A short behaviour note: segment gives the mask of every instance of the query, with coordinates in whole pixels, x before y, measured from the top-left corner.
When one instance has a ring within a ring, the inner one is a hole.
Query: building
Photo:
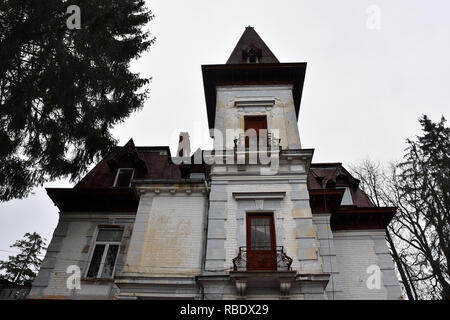
[[[384,237],[385,229],[396,209],[376,207],[359,188],[359,182],[339,163],[312,163],[314,149],[302,149],[297,123],[307,63],[280,63],[252,27],[247,27],[226,64],[202,66],[208,121],[214,143],[214,151],[197,150],[192,156],[189,147],[181,148],[177,157],[172,157],[168,147],[138,147],[130,140],[124,147],[119,147],[99,163],[73,188],[47,189],[48,194],[60,211],[59,221],[38,276],[33,284],[29,298],[78,299],[154,299],[167,298],[212,299],[397,299],[401,297],[400,288]],[[180,135],[180,144],[188,145],[188,134]],[[73,285],[79,267],[80,289]]]

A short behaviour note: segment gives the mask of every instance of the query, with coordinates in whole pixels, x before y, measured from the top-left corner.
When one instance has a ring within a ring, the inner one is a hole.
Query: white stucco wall
[[[123,265],[124,251],[126,251],[127,244],[135,215],[124,214],[122,215],[113,213],[111,214],[63,213],[48,247],[47,252],[37,277],[33,283],[33,287],[28,298],[73,299],[105,299],[112,298],[115,288],[112,280],[89,280],[85,279],[86,270],[89,266],[89,259],[92,253],[94,246],[93,238],[99,225],[116,225],[124,228],[124,232],[121,244],[121,249],[116,261],[116,274],[120,271]],[[79,266],[81,273],[80,289],[69,289],[66,282],[73,273],[67,273],[67,268],[72,265]]]
[[[319,243],[314,229],[306,184],[306,176],[277,176],[269,177],[245,176],[241,177],[237,176],[229,177],[225,171],[222,178],[220,175],[214,176],[211,188],[207,250],[206,261],[206,271],[214,271],[226,270],[232,267],[232,259],[236,257],[240,246],[246,246],[246,212],[264,211],[274,213],[276,244],[283,247],[286,252],[293,260],[293,269],[305,274],[311,274],[322,273],[322,262],[318,255]],[[233,194],[246,192],[259,193],[284,193],[281,199],[241,200],[236,200]],[[229,165],[227,169],[233,169]]]
[[[223,132],[223,137],[226,137],[226,129],[239,129],[244,130],[244,116],[255,115],[263,115],[267,116],[267,125],[269,131],[275,129],[279,130],[279,135],[283,149],[301,149],[298,127],[292,92],[292,85],[265,85],[263,86],[223,86],[217,87],[216,110],[215,128]],[[226,140],[227,148],[233,148],[233,137]],[[215,149],[222,149],[216,146]]]
[[[203,233],[203,221],[206,208],[206,196],[201,193],[195,193],[188,195],[184,193],[173,194],[167,193],[159,195],[149,194],[141,196],[141,200],[132,237],[123,275],[146,276],[154,277],[159,276],[196,276],[200,271],[201,265]]]

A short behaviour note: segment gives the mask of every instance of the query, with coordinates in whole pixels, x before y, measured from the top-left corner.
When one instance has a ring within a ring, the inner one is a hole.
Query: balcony
[[[248,250],[245,246],[239,248],[239,252],[237,256],[233,259],[233,267],[234,271],[291,271],[292,258],[286,255],[283,246],[277,246],[275,250],[253,250],[255,249]]]
[[[281,139],[275,137],[273,133],[267,131],[267,134],[260,134],[256,136],[247,136],[243,133],[239,134],[238,138],[234,139],[234,146],[236,150],[244,150],[255,149],[259,151],[274,150],[278,150],[282,147],[280,145]]]

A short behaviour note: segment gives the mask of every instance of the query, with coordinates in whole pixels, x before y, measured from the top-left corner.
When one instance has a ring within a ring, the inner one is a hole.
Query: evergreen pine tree
[[[38,234],[34,232],[34,234],[26,233],[23,240],[18,240],[13,245],[9,246],[20,251],[16,256],[9,256],[8,261],[0,261],[0,269],[5,273],[0,275],[0,279],[4,279],[16,285],[30,285],[36,276],[38,270],[42,261],[39,257],[41,253],[45,248],[45,240]]]
[[[72,181],[84,173],[89,165],[107,153],[117,142],[112,136],[110,130],[133,112],[141,108],[149,92],[145,87],[149,80],[129,71],[130,61],[138,57],[151,46],[154,40],[144,26],[154,18],[143,0],[78,0],[73,3],[60,0],[1,0],[0,8],[0,202],[27,196],[33,187],[58,178],[69,176]],[[66,22],[72,15],[67,9],[72,3],[80,7],[80,29],[69,29]]]
[[[407,139],[408,147],[403,161],[399,166],[398,182],[400,191],[404,198],[413,224],[410,228],[415,231],[414,237],[411,241],[411,246],[416,248],[419,253],[415,257],[417,265],[423,266],[424,273],[433,278],[435,284],[434,289],[441,292],[435,292],[434,296],[450,301],[450,128],[445,126],[446,120],[443,116],[439,123],[434,123],[424,114],[419,121],[422,127],[422,135],[415,140]]]

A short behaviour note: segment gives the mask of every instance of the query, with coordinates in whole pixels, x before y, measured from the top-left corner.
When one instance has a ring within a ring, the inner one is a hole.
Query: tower
[[[252,27],[247,27],[225,65],[203,65],[202,69],[208,117],[209,128],[222,132],[223,137],[226,137],[226,130],[233,130],[240,129],[244,131],[249,128],[273,130],[278,130],[281,148],[284,150],[301,148],[299,133],[297,123],[306,68],[306,63],[280,63],[272,52]],[[227,138],[226,149],[233,146],[232,136]]]
[[[307,296],[323,298],[329,274],[324,273],[318,252],[319,242],[314,228],[307,186],[307,176],[313,153],[313,149],[302,149],[297,123],[306,68],[306,63],[280,63],[272,52],[252,27],[247,26],[226,64],[202,66],[205,93],[209,124],[215,147],[211,169],[211,185],[209,202],[208,227],[206,243],[206,257],[203,274],[199,278],[205,289],[205,296],[210,298],[263,297],[277,298],[281,296],[299,298]],[[261,162],[259,156],[270,154],[271,164]],[[251,148],[251,139],[257,141],[256,145],[271,148]],[[217,296],[218,288],[222,288],[221,297]],[[256,162],[249,161],[258,154]]]

